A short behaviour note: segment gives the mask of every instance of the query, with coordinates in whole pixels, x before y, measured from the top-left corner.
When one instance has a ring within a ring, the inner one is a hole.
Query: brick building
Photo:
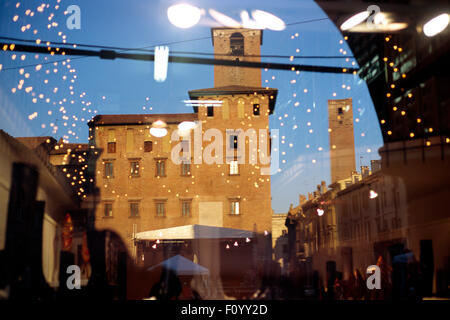
[[[148,257],[145,253],[150,239],[143,239],[151,230],[161,230],[161,234],[174,227],[199,225],[248,231],[255,235],[269,236],[272,228],[272,217],[270,187],[270,152],[269,115],[274,111],[277,89],[261,88],[261,70],[247,68],[214,66],[215,87],[188,91],[194,106],[194,112],[187,114],[105,115],[97,115],[89,124],[91,145],[104,150],[96,164],[96,182],[99,189],[99,204],[96,210],[96,228],[113,230],[120,235],[132,256],[145,259],[145,264],[152,264],[163,257]],[[260,60],[260,58],[248,58],[243,55],[259,55],[262,38],[262,30],[230,29],[212,29],[215,53],[223,58]],[[247,257],[270,259],[270,245],[261,240],[258,245],[246,251]],[[162,123],[168,133],[162,137],[152,136],[150,129]],[[187,133],[179,130],[180,123],[187,123],[193,126]],[[174,160],[179,154],[176,150],[184,152],[180,163]],[[212,106],[210,101],[220,101]]]
[[[352,98],[344,99],[328,100],[329,138],[330,136],[330,155],[331,177],[331,181],[334,182],[347,178],[351,172],[355,170],[356,166],[355,161],[355,153],[354,138],[353,121]]]

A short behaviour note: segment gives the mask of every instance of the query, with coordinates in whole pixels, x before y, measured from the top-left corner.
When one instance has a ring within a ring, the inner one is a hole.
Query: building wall
[[[189,176],[181,176],[181,165],[174,163],[171,159],[171,151],[180,142],[171,140],[172,134],[181,120],[168,121],[172,118],[167,114],[168,134],[163,138],[155,138],[149,134],[150,124],[132,125],[113,125],[94,123],[89,130],[95,130],[93,144],[104,151],[97,162],[96,182],[100,190],[100,204],[96,211],[96,227],[102,229],[112,229],[118,232],[127,244],[130,250],[134,250],[132,240],[133,232],[138,232],[191,224],[202,224],[249,230],[262,234],[271,230],[272,220],[270,189],[270,175],[261,175],[261,168],[270,168],[269,157],[264,158],[261,163],[262,154],[270,155],[269,126],[269,101],[275,97],[250,91],[242,94],[228,94],[225,89],[222,94],[200,96],[197,100],[223,100],[221,107],[214,107],[214,116],[208,116],[206,106],[200,106],[197,110],[198,116],[197,129],[182,139],[190,141],[191,172]],[[215,54],[230,53],[230,35],[235,32],[241,32],[244,37],[244,54],[260,55],[261,30],[228,29],[213,29]],[[214,66],[215,86],[261,86],[261,73],[259,69],[237,68]],[[240,129],[249,134],[242,142],[238,142],[240,148],[245,146],[245,161],[239,164],[239,173],[231,176],[229,161],[235,157],[227,158],[227,144],[229,138],[228,129],[235,130]],[[156,164],[158,160],[165,160],[167,174],[164,178],[156,176]],[[182,200],[191,200],[191,213],[189,217],[182,217]],[[130,161],[139,161],[139,177],[130,176]],[[133,201],[139,202],[139,217],[130,217],[130,204]],[[166,214],[162,217],[156,215],[157,205],[160,201],[166,203]],[[112,162],[114,167],[114,177],[106,177],[104,169],[107,162]],[[105,203],[113,205],[113,217],[105,217],[104,213]],[[239,215],[231,214],[231,201],[239,201]],[[153,141],[153,152],[144,152],[144,141]],[[108,153],[107,142],[116,142],[116,153]],[[260,104],[260,115],[253,115],[254,104]],[[212,162],[208,160],[205,154],[214,155]],[[264,131],[259,138],[260,129]],[[255,130],[253,136],[251,130]]]
[[[59,266],[59,257],[61,248],[60,237],[60,233],[61,229],[60,225],[64,215],[67,211],[77,207],[77,203],[70,192],[69,186],[62,186],[59,181],[64,181],[62,177],[56,179],[55,174],[59,174],[56,170],[52,173],[50,164],[45,164],[35,153],[33,150],[29,149],[13,138],[9,136],[4,132],[0,132],[0,229],[0,250],[4,250],[6,232],[9,196],[11,186],[12,168],[14,162],[21,162],[30,164],[35,166],[39,173],[39,181],[36,200],[45,202],[43,228],[42,251],[42,264],[44,276],[50,286],[58,286]]]
[[[100,191],[100,203],[96,211],[96,227],[103,229],[113,229],[119,233],[132,250],[132,233],[189,224],[206,224],[262,232],[271,230],[270,176],[261,175],[260,159],[255,159],[257,164],[249,164],[250,155],[259,156],[257,143],[253,155],[248,146],[257,142],[259,129],[264,129],[264,138],[268,151],[268,97],[239,95],[235,97],[221,96],[216,97],[229,106],[227,117],[223,108],[215,108],[213,117],[207,117],[205,107],[198,107],[199,129],[182,139],[190,140],[191,164],[191,173],[188,177],[181,175],[181,165],[172,162],[171,151],[179,142],[170,140],[177,124],[168,124],[168,134],[163,138],[155,138],[149,134],[150,125],[105,125],[95,127],[95,146],[104,150],[97,163],[96,181]],[[227,129],[255,129],[257,137],[246,137],[245,163],[239,165],[239,175],[230,175],[226,158]],[[199,143],[200,155],[208,153],[208,146],[213,146],[214,141],[203,141],[198,135],[208,133],[208,129],[216,129],[217,138],[221,140],[222,155],[211,164],[206,163],[206,157],[195,159],[194,144]],[[156,177],[156,163],[160,159],[166,162],[166,177]],[[191,200],[191,215],[183,218],[181,204],[183,200]],[[230,202],[233,198],[240,201],[240,215],[230,214]],[[166,202],[166,213],[163,218],[156,215],[156,203],[160,201]],[[130,202],[139,202],[139,217],[130,217]],[[139,161],[139,176],[133,177],[130,173],[130,165],[132,161]],[[114,177],[107,177],[105,173],[106,162],[112,162],[114,167]],[[104,213],[105,203],[113,203],[113,217],[105,217]],[[260,116],[254,116],[252,110],[254,101],[260,103]],[[144,144],[145,140],[153,142],[153,152],[144,152]],[[108,153],[107,142],[116,142],[116,153]]]
[[[287,214],[272,214],[272,246],[273,252],[272,257],[275,261],[279,263],[283,271],[286,272],[287,270],[287,265],[289,253],[288,248],[287,228],[285,225]]]
[[[259,62],[260,46],[262,34],[263,30],[235,29],[219,28],[221,29],[213,29],[213,41],[215,57],[217,59],[235,60]],[[216,87],[236,85],[259,87],[261,86],[261,70],[257,68],[225,67],[227,66],[214,66],[214,86]],[[229,56],[223,54],[231,54],[230,43],[230,36],[235,33],[241,33],[244,39],[244,51],[245,55],[254,55],[257,57]]]
[[[355,150],[354,141],[353,122],[352,99],[328,100],[329,135],[330,139],[330,153],[331,181],[334,182],[348,178],[352,171],[356,170],[355,157]]]
[[[221,201],[225,203],[223,220],[224,226],[249,230],[254,230],[260,233],[271,230],[271,218],[270,175],[261,175],[261,169],[269,167],[269,164],[261,164],[261,153],[269,154],[269,132],[268,128],[269,120],[269,97],[251,94],[243,95],[217,96],[218,100],[224,100],[223,107],[214,107],[214,117],[208,117],[206,107],[199,107],[198,115],[202,125],[202,130],[217,129],[222,133],[223,137],[222,157],[224,164],[203,165],[204,174],[198,176],[198,186],[202,195],[202,199],[210,201]],[[233,176],[229,174],[229,166],[225,163],[232,158],[227,159],[227,143],[229,139],[228,129],[235,130],[241,129],[246,133],[251,133],[253,128],[256,136],[249,136],[245,138],[245,161],[239,164],[239,175]],[[242,215],[238,216],[230,215],[226,199],[237,198],[241,199]],[[253,103],[260,103],[260,116],[253,116]],[[263,136],[259,136],[259,130],[263,130]],[[211,99],[211,96],[198,99]],[[204,142],[204,149],[209,142]]]

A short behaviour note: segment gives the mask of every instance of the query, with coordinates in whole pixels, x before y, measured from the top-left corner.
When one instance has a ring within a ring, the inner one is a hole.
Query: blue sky
[[[16,53],[15,61],[10,52],[0,51],[0,128],[14,136],[51,135],[58,139],[63,136],[71,142],[87,142],[88,130],[86,121],[96,114],[137,113],[184,113],[193,111],[181,101],[188,98],[188,90],[213,87],[213,67],[187,64],[169,64],[168,79],[161,84],[153,80],[153,63],[119,60],[111,61],[94,58],[69,57],[71,61],[67,62],[60,56],[35,56],[31,54]],[[275,212],[286,212],[290,203],[298,204],[298,194],[313,191],[322,179],[330,183],[327,105],[327,99],[353,98],[357,166],[369,164],[371,159],[379,159],[377,150],[382,144],[381,132],[366,85],[357,76],[300,72],[298,76],[294,72],[262,70],[263,85],[279,89],[275,112],[270,118],[270,128],[280,130],[280,135],[285,137],[280,149],[281,172],[272,177],[272,205]],[[0,4],[0,36],[60,41],[64,35],[67,42],[125,47],[150,47],[170,43],[169,48],[174,51],[214,52],[210,39],[192,40],[209,36],[213,21],[207,13],[197,25],[189,29],[179,29],[169,23],[166,12],[169,6],[183,1],[113,0],[83,1],[49,0],[44,2],[3,0]],[[337,56],[352,55],[341,34],[330,20],[298,24],[292,23],[328,17],[312,0],[278,1],[186,1],[206,11],[212,8],[240,21],[240,12],[258,9],[270,12],[284,20],[288,25],[284,31],[264,31],[262,54],[269,55]],[[66,26],[66,17],[63,12],[71,3],[81,7],[81,30],[69,30]],[[294,59],[295,63],[352,67],[353,59]],[[41,13],[36,9],[41,3],[50,4]],[[37,71],[35,65],[57,61],[57,64],[47,64]],[[271,59],[266,60],[289,63],[289,59]],[[59,24],[48,29],[48,24],[53,22]]]

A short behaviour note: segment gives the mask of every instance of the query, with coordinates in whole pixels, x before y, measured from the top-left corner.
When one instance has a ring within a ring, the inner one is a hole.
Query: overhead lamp
[[[196,125],[195,122],[189,121],[184,121],[179,124],[178,125],[178,135],[181,137],[185,137],[190,135],[191,130],[195,128]]]
[[[166,136],[168,131],[167,132],[166,126],[167,126],[165,122],[161,120],[157,120],[152,124],[152,128],[150,128],[150,134],[155,137],[160,138]]]
[[[285,29],[286,25],[284,21],[276,16],[268,12],[260,10],[256,10],[252,11],[252,18],[258,22],[266,28],[272,30],[277,31],[281,31]]]
[[[378,197],[378,193],[371,189],[369,193],[369,197],[370,199],[374,199]]]
[[[155,137],[159,138],[163,137],[167,135],[167,129],[163,128],[151,128],[150,130],[150,134]]]
[[[225,27],[233,28],[237,28],[241,27],[241,24],[235,20],[213,9],[209,9],[208,11],[211,16]]]
[[[322,216],[324,214],[324,210],[320,208],[318,208],[317,211],[318,216]]]
[[[445,30],[448,25],[450,21],[450,15],[446,13],[443,13],[433,18],[426,23],[424,24],[423,29],[424,34],[428,37],[432,37],[438,34],[444,30]]]
[[[364,11],[359,13],[358,13],[349,18],[343,23],[341,24],[340,29],[343,31],[349,30],[350,29],[364,21],[369,17],[370,13],[369,11]]]
[[[157,46],[156,48],[155,46],[154,65],[154,79],[158,82],[163,82],[166,80],[167,76],[168,65],[169,53],[169,48],[166,46]]]
[[[158,120],[152,123],[152,127],[157,128],[164,128],[168,125],[163,121],[161,120]]]
[[[196,125],[195,122],[189,121],[184,121],[179,124],[178,125],[178,130],[183,131],[188,131],[194,128],[195,128]]]
[[[187,4],[183,3],[181,4],[177,4],[169,7],[167,11],[167,15],[170,22],[177,27],[185,29],[192,27],[198,23],[201,17],[201,10],[194,6]]]

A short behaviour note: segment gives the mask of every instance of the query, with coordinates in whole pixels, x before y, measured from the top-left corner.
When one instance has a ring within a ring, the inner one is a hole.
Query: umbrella
[[[209,275],[209,270],[201,265],[197,264],[186,258],[180,255],[177,255],[147,269],[147,271],[153,270],[159,267],[163,267],[174,272],[179,276],[190,275]]]

